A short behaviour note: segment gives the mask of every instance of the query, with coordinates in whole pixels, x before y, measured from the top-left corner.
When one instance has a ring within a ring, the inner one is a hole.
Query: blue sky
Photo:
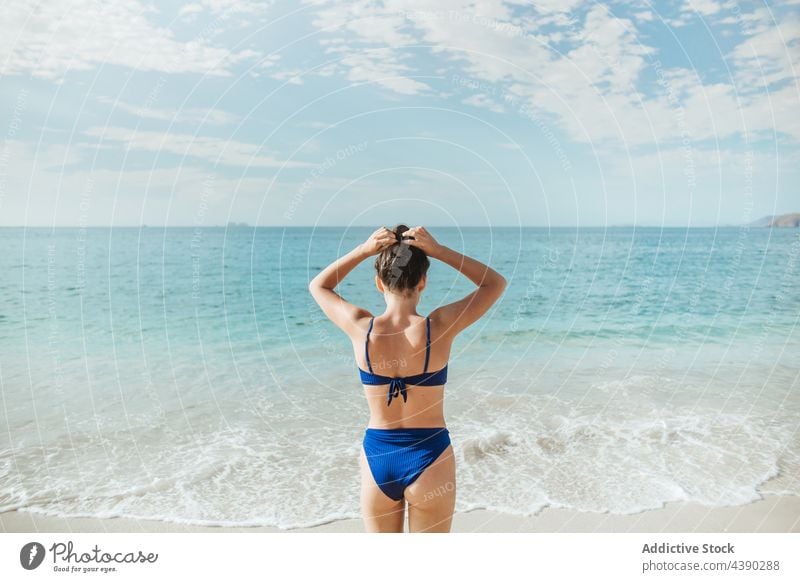
[[[202,0],[195,2],[87,1],[37,2],[4,2],[0,48],[0,225],[216,225],[238,220],[260,225],[376,225],[403,222],[433,225],[694,225],[741,224],[766,215],[800,210],[800,0],[767,3],[718,0],[653,2],[518,1],[266,1]]]

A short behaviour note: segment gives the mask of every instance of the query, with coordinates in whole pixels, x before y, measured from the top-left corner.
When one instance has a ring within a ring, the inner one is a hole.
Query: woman
[[[361,475],[361,507],[366,530],[370,532],[403,532],[406,502],[408,502],[409,532],[449,532],[455,504],[455,460],[443,413],[443,395],[451,346],[456,335],[481,317],[501,295],[507,281],[490,267],[438,243],[424,227],[409,228],[400,224],[392,230],[383,227],[375,231],[368,240],[328,266],[310,282],[309,290],[326,315],[351,338],[370,413],[360,456]],[[417,307],[426,284],[429,258],[437,259],[461,272],[478,287],[460,300],[437,308],[427,318],[417,314]],[[357,264],[375,254],[375,285],[386,301],[386,310],[376,317],[366,310],[346,301],[333,290]]]

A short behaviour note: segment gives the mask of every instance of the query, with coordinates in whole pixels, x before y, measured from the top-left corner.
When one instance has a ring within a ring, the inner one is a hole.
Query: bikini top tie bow
[[[393,398],[397,397],[401,394],[405,403],[407,400],[407,391],[406,384],[404,378],[392,378],[390,382],[388,393],[388,400],[387,405],[391,404]]]

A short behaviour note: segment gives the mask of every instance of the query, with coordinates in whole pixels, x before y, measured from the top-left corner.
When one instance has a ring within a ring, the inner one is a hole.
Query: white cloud
[[[232,166],[285,168],[313,167],[314,164],[293,160],[285,161],[261,153],[263,148],[259,145],[209,137],[196,136],[191,134],[169,133],[142,131],[119,127],[93,127],[83,132],[86,136],[99,137],[101,141],[109,141],[125,144],[128,149],[161,153],[162,152],[202,159],[216,164]]]
[[[198,3],[215,15],[230,16],[241,14],[248,15],[261,13],[265,13],[271,6],[275,4],[275,0],[202,0]]]
[[[772,84],[797,79],[797,72],[795,68],[800,62],[800,17],[792,14],[776,24],[763,24],[752,30],[753,34],[733,50],[730,55],[734,63],[738,83],[743,90],[761,89]]]
[[[290,177],[272,182],[270,177],[230,177],[208,165],[193,166],[185,161],[177,166],[151,169],[109,168],[64,165],[91,159],[91,152],[81,152],[82,144],[37,146],[34,142],[12,140],[5,142],[8,165],[4,175],[6,196],[0,196],[0,225],[25,226],[93,226],[162,225],[224,225],[230,220],[244,220],[252,224],[269,222],[282,214],[304,178]],[[325,189],[326,176],[319,181],[319,195],[324,201],[331,191]],[[373,194],[378,185],[370,182],[369,186]]]
[[[428,85],[406,75],[412,70],[408,65],[402,64],[398,56],[390,54],[388,50],[377,49],[369,51],[365,50],[350,52],[341,59],[340,64],[348,68],[347,77],[352,82],[370,82],[387,88],[401,94],[412,95],[429,89]]]
[[[178,14],[180,18],[193,19],[196,15],[200,13],[204,10],[202,5],[194,3],[196,4],[187,4],[181,7]]]
[[[743,12],[742,23],[754,35],[731,52],[737,83],[704,83],[702,71],[675,68],[663,70],[668,86],[652,85],[645,90],[643,80],[660,56],[650,37],[641,37],[633,20],[618,16],[599,3],[534,3],[542,17],[517,16],[511,5],[531,5],[520,1],[491,0],[481,4],[479,18],[470,0],[445,0],[434,7],[422,0],[396,0],[387,6],[366,2],[328,2],[313,23],[324,31],[327,51],[344,55],[338,66],[352,80],[369,80],[409,95],[426,89],[415,77],[432,57],[403,48],[407,45],[430,45],[432,56],[448,59],[463,77],[472,77],[478,86],[490,86],[492,95],[510,96],[525,107],[526,115],[557,124],[576,142],[611,142],[624,145],[649,144],[680,139],[688,133],[692,139],[714,139],[729,136],[780,131],[800,139],[796,124],[790,120],[790,93],[781,91],[768,100],[755,84],[772,83],[796,78],[792,66],[798,59],[798,18],[785,18],[779,27],[756,24]],[[676,24],[686,24],[698,13],[718,21],[727,16],[733,5],[729,2],[699,0],[683,3]],[[483,88],[466,95],[460,90],[462,102],[496,111],[505,98],[488,99]],[[633,8],[632,17],[640,21],[654,20],[655,16],[642,2]],[[565,52],[559,53],[546,40],[556,38]],[[380,50],[366,50],[380,44],[381,36],[388,38]],[[349,6],[356,5],[350,20],[345,20]],[[398,75],[396,82],[380,81],[390,75]],[[677,125],[681,119],[687,120],[687,129]],[[757,62],[762,67],[760,78],[756,76]],[[509,33],[521,29],[527,34]],[[442,69],[437,60],[431,66]],[[430,95],[448,94],[440,90]]]
[[[492,111],[498,113],[504,113],[505,111],[503,107],[487,95],[480,93],[463,100],[462,103],[491,110]]]
[[[161,109],[150,107],[146,105],[138,105],[122,102],[102,95],[97,101],[111,106],[116,110],[120,110],[141,118],[154,119],[177,123],[220,125],[233,123],[241,119],[236,115],[219,109],[207,108]]]
[[[529,0],[510,0],[510,4],[525,6],[532,6],[538,12],[544,14],[555,12],[558,13],[570,12],[580,5],[584,3],[584,0],[535,0],[532,2]]]
[[[566,19],[565,38],[574,48],[566,55],[560,55],[545,43],[530,35],[510,34],[501,24],[510,23],[510,6],[500,1],[481,3],[481,18],[464,17],[472,13],[468,0],[450,0],[425,11],[426,3],[411,0],[391,3],[394,10],[410,16],[405,20],[414,26],[413,43],[433,46],[432,53],[450,58],[463,73],[499,89],[500,85],[511,81],[510,93],[527,102],[533,111],[557,115],[572,137],[580,141],[620,137],[619,121],[624,122],[623,137],[635,140],[652,140],[652,134],[646,134],[649,123],[642,124],[643,108],[636,109],[637,94],[635,84],[645,64],[644,57],[655,50],[639,42],[632,21],[614,17],[604,6],[592,5],[581,24]],[[376,61],[350,46],[353,40],[336,48],[345,54],[342,64],[349,65],[350,78],[376,79],[390,73],[385,63],[396,65],[405,54],[395,45],[378,52],[382,58]],[[383,9],[371,10],[372,5],[361,3],[356,13],[370,23],[382,14]],[[497,109],[497,103],[480,96],[466,96],[467,102]],[[394,39],[396,44],[410,36],[412,31],[404,29],[404,37]],[[403,67],[399,72],[410,75],[408,67]],[[332,18],[314,20],[329,24]],[[351,28],[360,35],[363,27]],[[544,4],[541,9],[546,10],[555,5]],[[419,86],[404,91],[417,92]],[[329,28],[328,33],[335,34],[337,29]],[[373,36],[365,36],[365,40],[375,40]]]
[[[2,144],[3,158],[8,161],[8,168],[28,164],[41,171],[58,170],[65,166],[78,162],[82,159],[79,149],[76,145],[71,146],[62,144],[37,144],[19,140],[4,140]]]
[[[408,14],[414,3],[393,3],[386,7],[377,5],[369,0],[354,0],[344,3],[328,3],[316,11],[312,24],[327,34],[336,35],[331,39],[321,39],[327,54],[342,55],[341,60],[322,71],[326,76],[338,71],[343,72],[348,80],[355,82],[371,82],[405,95],[411,95],[429,90],[429,86],[425,83],[409,77],[410,67],[402,62],[406,57],[394,49],[415,42],[415,37],[402,31],[411,24]],[[321,5],[318,0],[306,0],[306,3]]]
[[[117,65],[143,71],[158,71],[166,73],[200,73],[212,75],[229,75],[231,65],[258,55],[252,49],[235,52],[210,46],[204,38],[194,38],[184,42],[176,39],[170,30],[152,23],[150,17],[156,10],[135,0],[120,0],[113,2],[94,0],[77,0],[73,2],[48,2],[32,3],[25,0],[6,0],[3,4],[3,17],[0,21],[0,76],[29,73],[35,77],[59,80],[67,71],[92,70],[104,65]]]
[[[721,4],[714,0],[685,0],[681,8],[681,12],[695,12],[705,16],[709,16],[718,13],[722,8]]]
[[[286,81],[290,84],[299,85],[303,84],[303,71],[298,69],[297,70],[287,69],[281,69],[268,75],[270,77],[280,81]]]

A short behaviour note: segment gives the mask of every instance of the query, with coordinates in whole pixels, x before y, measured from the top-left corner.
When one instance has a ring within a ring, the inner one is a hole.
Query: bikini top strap
[[[426,317],[426,331],[427,335],[426,348],[426,355],[424,369],[423,373],[427,373],[428,366],[430,354],[430,321],[429,317]]]
[[[369,351],[368,347],[369,337],[372,330],[374,321],[374,317],[370,319],[370,322],[366,337],[365,344],[365,355],[369,370],[370,373],[374,373],[373,372],[369,356]]]

